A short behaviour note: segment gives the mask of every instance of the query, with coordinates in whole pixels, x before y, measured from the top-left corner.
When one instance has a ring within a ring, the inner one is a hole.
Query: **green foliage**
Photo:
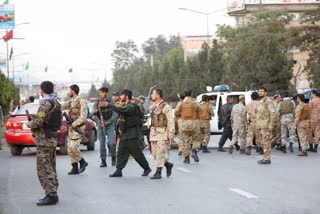
[[[10,104],[11,100],[13,100],[14,104],[17,104],[20,98],[19,97],[19,91],[17,87],[15,86],[13,82],[9,81],[1,71],[0,72],[0,105],[2,106],[3,112],[6,116],[9,112],[10,108]]]
[[[93,98],[98,98],[99,96],[99,92],[96,88],[94,84],[92,84],[90,89],[88,93],[88,99]]]

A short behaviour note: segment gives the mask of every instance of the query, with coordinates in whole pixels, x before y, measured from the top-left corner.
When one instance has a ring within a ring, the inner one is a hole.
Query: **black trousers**
[[[229,128],[225,128],[224,127],[223,132],[222,134],[219,142],[219,146],[223,147],[225,143],[227,140],[228,138],[231,142],[232,138],[232,136],[233,132],[231,127]]]

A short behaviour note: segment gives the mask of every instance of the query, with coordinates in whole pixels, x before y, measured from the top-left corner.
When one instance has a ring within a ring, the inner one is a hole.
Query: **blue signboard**
[[[11,29],[15,27],[15,18],[14,9],[14,5],[8,4],[3,4],[5,5],[0,5],[0,29]]]

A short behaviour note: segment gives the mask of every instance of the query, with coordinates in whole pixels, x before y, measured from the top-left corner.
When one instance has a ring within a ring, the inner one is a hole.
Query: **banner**
[[[261,3],[264,4],[305,4],[316,3],[320,3],[320,0],[261,0]],[[260,0],[245,0],[245,4],[260,4]]]
[[[0,5],[0,29],[13,29],[15,26],[14,6],[15,5],[6,4],[2,4],[4,5]]]

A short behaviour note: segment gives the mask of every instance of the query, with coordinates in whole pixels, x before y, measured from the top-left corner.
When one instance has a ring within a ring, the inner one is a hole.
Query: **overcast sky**
[[[108,81],[112,79],[112,63],[110,55],[114,48],[115,40],[124,41],[130,39],[135,41],[139,47],[146,39],[162,34],[167,36],[180,34],[185,35],[206,35],[206,16],[177,9],[182,7],[205,12],[210,12],[226,8],[228,0],[156,0],[119,0],[115,1],[95,0],[10,0],[10,3],[15,5],[16,24],[27,22],[32,24],[16,26],[14,37],[26,38],[22,40],[13,40],[9,41],[9,47],[13,46],[14,52],[17,56],[15,60],[15,70],[22,70],[24,64],[29,63],[30,77],[36,77],[39,82],[46,79],[56,80],[95,80],[99,77],[102,81],[106,73]],[[210,35],[215,32],[217,24],[233,24],[233,19],[226,14],[226,10],[209,15]],[[5,43],[1,41],[0,55],[5,54]],[[68,68],[73,68],[73,74],[68,74]],[[44,72],[44,67],[48,65],[48,73]],[[32,53],[28,55],[19,55],[24,53]],[[5,33],[0,31],[2,35]]]

